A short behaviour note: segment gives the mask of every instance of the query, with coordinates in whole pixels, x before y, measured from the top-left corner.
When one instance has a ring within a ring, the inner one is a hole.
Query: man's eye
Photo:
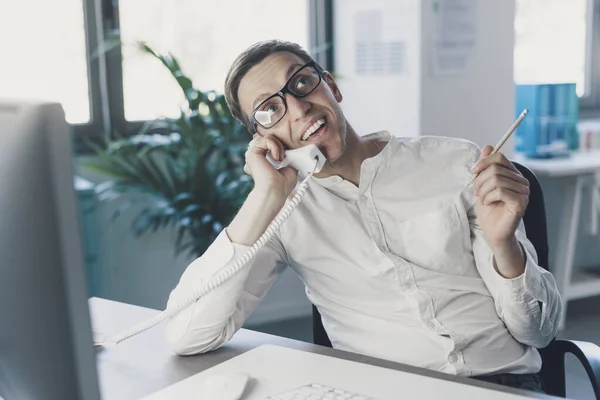
[[[261,107],[260,111],[268,112],[274,114],[272,113],[276,113],[279,107],[278,108],[278,104],[274,103],[268,103]]]
[[[301,77],[296,83],[296,89],[301,89],[309,84],[309,79],[306,77]]]

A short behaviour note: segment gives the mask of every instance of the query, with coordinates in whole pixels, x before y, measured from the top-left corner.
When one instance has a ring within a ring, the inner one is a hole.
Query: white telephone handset
[[[245,254],[242,258],[229,268],[220,273],[208,282],[205,286],[198,288],[187,297],[158,314],[154,317],[114,336],[109,338],[97,332],[94,338],[94,345],[110,347],[147,330],[174,316],[220,285],[224,283],[242,269],[270,239],[282,225],[299,203],[308,186],[308,181],[313,174],[320,172],[326,162],[325,158],[316,145],[312,144],[300,148],[286,151],[286,158],[280,162],[274,161],[267,153],[267,159],[277,169],[290,166],[298,170],[298,175],[303,179],[289,203],[279,212],[263,234]]]
[[[267,153],[267,159],[275,168],[279,169],[287,166],[291,166],[299,172],[299,175],[302,179],[311,173],[319,173],[325,164],[325,158],[317,146],[313,144],[309,144],[309,145],[296,149],[285,151],[285,158],[280,163],[272,159],[269,153]],[[315,161],[317,161],[317,165],[315,168]]]

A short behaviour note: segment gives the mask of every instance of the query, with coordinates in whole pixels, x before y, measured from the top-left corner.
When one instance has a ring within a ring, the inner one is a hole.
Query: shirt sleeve
[[[545,270],[537,264],[537,255],[533,246],[526,236],[522,221],[517,231],[516,236],[524,252],[526,259],[525,272],[521,275],[512,279],[508,279],[499,274],[496,268],[493,254],[483,235],[483,231],[476,225],[471,226],[473,250],[478,271],[493,296],[497,313],[503,321],[511,334],[520,342],[538,348],[545,347],[556,335],[562,313],[562,304],[555,280],[551,273]]]
[[[224,283],[169,320],[166,325],[166,340],[177,354],[186,355],[201,353],[216,349],[231,339],[235,332],[241,328],[244,322],[259,303],[287,266],[286,256],[282,246],[277,238],[272,238],[246,266]],[[203,286],[212,278],[233,265],[237,260],[241,259],[250,247],[231,242],[225,228],[202,256],[195,260],[187,267],[178,284],[170,294],[167,307],[183,299],[199,287]]]
[[[475,197],[473,193],[473,185],[470,185],[468,196],[470,205],[469,214],[472,246],[476,264],[478,271],[494,299],[496,311],[514,338],[524,344],[539,348],[545,347],[556,335],[562,314],[562,301],[553,275],[538,265],[537,254],[534,247],[527,237],[524,225],[521,219],[515,235],[526,257],[525,271],[519,277],[508,279],[498,273],[492,251],[484,236],[483,230],[479,226],[475,210]],[[472,152],[473,164],[479,157],[479,148]]]

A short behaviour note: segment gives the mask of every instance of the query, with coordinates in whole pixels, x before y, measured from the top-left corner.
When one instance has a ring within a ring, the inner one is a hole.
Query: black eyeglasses
[[[322,77],[316,62],[312,61],[300,67],[293,75],[292,75],[283,88],[260,103],[250,115],[249,120],[255,124],[256,131],[256,125],[260,125],[263,129],[270,129],[283,119],[288,109],[284,94],[289,93],[297,98],[303,98],[311,94],[321,82]]]

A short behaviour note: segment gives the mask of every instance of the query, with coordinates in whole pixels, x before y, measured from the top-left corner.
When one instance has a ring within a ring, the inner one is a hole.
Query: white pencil
[[[496,154],[516,129],[521,122],[528,113],[528,109],[524,109],[523,111],[517,119],[494,148],[490,155]]]
[[[513,133],[527,114],[528,114],[528,109],[524,109],[518,118],[517,118],[509,129],[500,140],[489,155],[490,156],[496,154],[504,144],[507,140]],[[467,185],[468,187],[476,179],[479,174],[476,174],[472,179]]]

